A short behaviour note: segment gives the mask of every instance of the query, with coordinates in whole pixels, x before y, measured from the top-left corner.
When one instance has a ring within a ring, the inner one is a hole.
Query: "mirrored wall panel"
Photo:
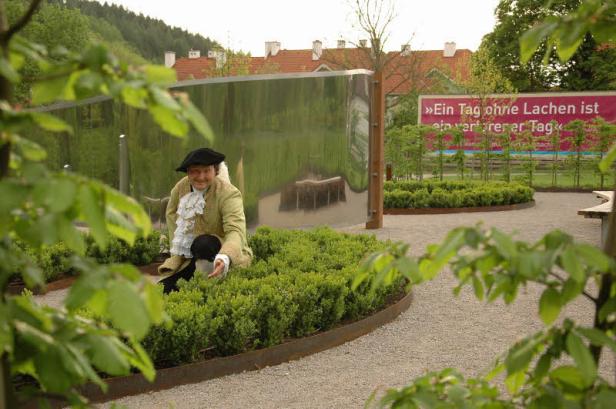
[[[189,150],[207,146],[225,154],[231,180],[242,192],[248,226],[299,227],[364,223],[368,216],[368,186],[370,83],[371,72],[362,70],[339,72],[272,75],[213,79],[183,82],[174,87],[174,91],[187,93],[208,120],[215,134],[215,142],[209,143],[193,131],[185,140],[172,137],[157,126],[148,113],[106,99],[96,99],[77,105],[58,105],[47,109],[74,125],[74,134],[50,134],[33,130],[30,137],[47,148],[49,165],[56,169],[64,168],[99,179],[126,192],[141,202],[159,228],[164,224],[164,211],[170,190],[184,174],[174,171]]]

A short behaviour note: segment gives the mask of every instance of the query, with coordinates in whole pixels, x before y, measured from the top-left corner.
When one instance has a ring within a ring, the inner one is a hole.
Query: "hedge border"
[[[81,393],[93,402],[109,401],[127,396],[158,391],[186,384],[191,384],[245,371],[257,370],[290,361],[335,347],[369,333],[382,326],[392,321],[409,308],[412,302],[412,292],[410,292],[394,304],[364,319],[320,333],[306,337],[293,340],[275,346],[226,357],[222,357],[158,370],[155,381],[151,384],[140,374],[110,378],[103,380],[108,386],[108,392],[104,394],[96,384],[88,384],[80,389]]]
[[[442,208],[384,208],[384,214],[391,215],[421,215],[440,214],[463,213],[486,212],[520,210],[530,208],[535,206],[535,201],[533,200],[529,202],[507,205],[486,206],[472,207]]]

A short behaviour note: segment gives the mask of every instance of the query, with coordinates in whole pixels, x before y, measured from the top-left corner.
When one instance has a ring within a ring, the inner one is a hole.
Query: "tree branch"
[[[33,15],[39,6],[42,0],[33,0],[30,5],[26,13],[13,25],[6,31],[0,35],[0,41],[4,44],[8,44],[13,35],[22,30],[25,26],[31,19]]]
[[[585,296],[591,301],[595,304],[598,302],[598,299],[594,297],[586,291],[584,290],[583,289],[582,294]],[[565,279],[557,274],[553,272],[550,272],[549,275],[553,277],[558,279],[559,281],[564,283],[565,281]]]

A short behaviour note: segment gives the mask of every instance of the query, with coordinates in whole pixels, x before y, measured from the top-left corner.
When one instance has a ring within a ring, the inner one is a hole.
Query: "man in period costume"
[[[239,190],[230,183],[224,155],[209,148],[200,148],[189,153],[176,170],[187,173],[172,189],[166,211],[171,256],[159,268],[159,274],[170,275],[159,282],[164,285],[165,293],[176,290],[176,282],[181,278],[190,279],[196,270],[208,272],[208,277],[224,277],[231,266],[248,266],[252,258],[252,252],[247,243],[245,217],[242,198]]]

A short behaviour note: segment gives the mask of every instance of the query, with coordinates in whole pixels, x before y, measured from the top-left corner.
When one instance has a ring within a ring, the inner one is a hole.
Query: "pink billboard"
[[[483,127],[486,131],[495,134],[503,133],[508,125],[511,129],[513,137],[520,132],[529,131],[536,137],[536,151],[548,151],[553,149],[548,137],[556,131],[561,131],[560,150],[568,150],[570,144],[567,138],[570,134],[563,126],[575,119],[587,121],[600,117],[611,123],[616,123],[616,92],[582,92],[578,93],[506,94],[495,94],[482,98],[465,95],[428,95],[419,97],[419,124],[430,125],[439,130],[457,126],[462,127],[465,135],[464,150],[480,150],[478,132]],[[499,149],[498,145],[493,145],[493,149]]]

